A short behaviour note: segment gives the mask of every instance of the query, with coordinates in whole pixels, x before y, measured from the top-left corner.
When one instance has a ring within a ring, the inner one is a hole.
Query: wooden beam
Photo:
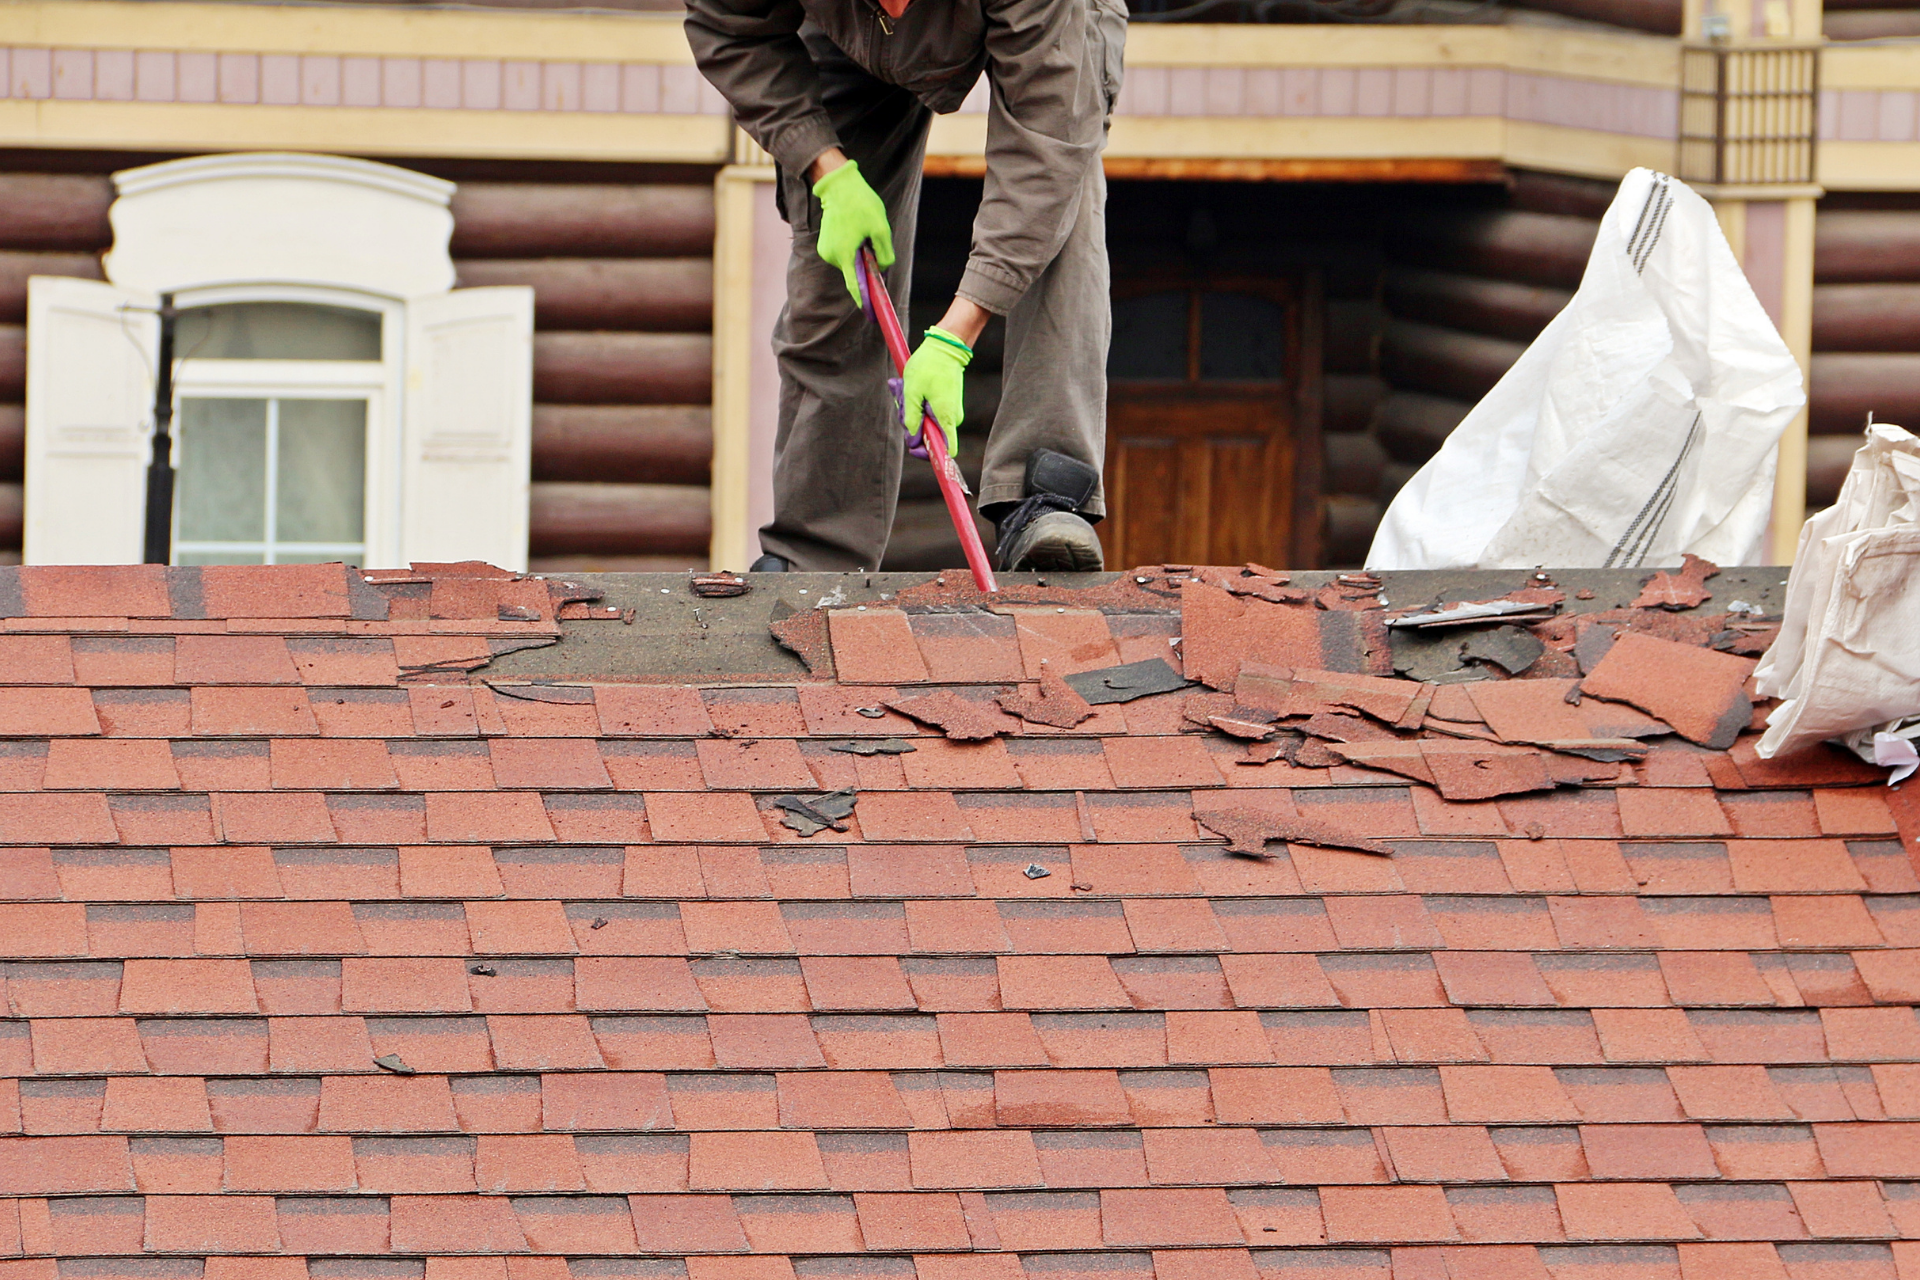
[[[1506,177],[1506,167],[1498,161],[1478,159],[1274,159],[1111,157],[1102,158],[1108,179],[1337,182],[1380,182],[1403,181],[1458,183],[1500,182]],[[929,155],[923,169],[929,177],[981,177],[986,170],[983,156]]]

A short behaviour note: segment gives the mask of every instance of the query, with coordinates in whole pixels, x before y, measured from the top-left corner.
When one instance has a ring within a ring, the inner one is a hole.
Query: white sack
[[[1854,460],[1836,503],[1805,522],[1789,579],[1782,629],[1754,672],[1760,695],[1785,699],[1771,714],[1757,751],[1766,758],[1831,738],[1853,736],[1849,744],[1871,760],[1872,727],[1920,713],[1920,439],[1895,425],[1874,424]]]
[[[1805,400],[1800,370],[1743,276],[1708,203],[1675,178],[1637,168],[1627,175],[1604,218],[1580,288],[1570,302],[1400,492],[1385,515],[1366,562],[1371,569],[1566,567],[1614,567],[1676,563],[1687,550],[1720,564],[1751,561],[1769,522],[1777,440]]]

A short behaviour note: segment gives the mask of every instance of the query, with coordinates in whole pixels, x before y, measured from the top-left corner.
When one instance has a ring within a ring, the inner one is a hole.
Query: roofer
[[[984,189],[966,269],[954,299],[905,366],[905,423],[917,431],[924,402],[955,449],[971,348],[993,315],[1007,316],[1002,396],[985,453],[978,509],[998,524],[1001,569],[1096,570],[1103,560],[1091,523],[1105,513],[1099,475],[1105,444],[1106,358],[1111,322],[1104,226],[1105,182],[1099,157],[1121,76],[1126,10],[1119,0],[688,0],[687,33],[699,67],[778,166],[776,202],[793,233],[786,302],[773,331],[781,380],[773,478],[774,508],[754,570],[877,568],[889,540],[906,442],[886,384],[891,369],[878,327],[866,322],[858,298],[857,253],[870,240],[898,310],[905,315],[923,160],[932,114],[956,111],[984,71],[990,88]]]

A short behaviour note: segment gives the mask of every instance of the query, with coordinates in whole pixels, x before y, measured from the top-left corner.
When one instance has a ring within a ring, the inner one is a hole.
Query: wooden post
[[[773,180],[775,171],[762,152],[723,168],[716,177],[715,206],[712,402],[713,446],[711,481],[712,523],[710,562],[715,569],[745,570],[759,554],[752,526],[753,366],[757,343],[764,344],[768,335],[756,331],[754,308],[756,269],[775,269],[774,264],[756,264],[756,220],[760,186]]]

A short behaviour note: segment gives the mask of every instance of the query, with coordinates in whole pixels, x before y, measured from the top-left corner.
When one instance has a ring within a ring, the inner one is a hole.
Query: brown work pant
[[[895,373],[878,329],[849,295],[839,270],[819,259],[816,245],[820,207],[803,175],[779,174],[779,205],[793,232],[787,298],[772,335],[781,381],[773,476],[775,516],[760,532],[762,548],[802,570],[837,571],[878,568],[892,529],[904,456],[904,430],[885,383]],[[1023,498],[1023,472],[1029,454],[1046,447],[1100,468],[1105,458],[1106,355],[1111,327],[1104,174],[1098,163],[1090,166],[1073,228],[1055,257],[1008,315],[1001,398],[987,446],[978,502],[983,510]],[[897,258],[886,281],[905,325],[922,168],[932,113],[908,91],[874,79],[816,30],[803,31],[820,75],[825,103],[842,145],[888,208]],[[1097,5],[1088,30],[1104,43],[1097,53],[1113,69],[1108,84],[1116,92],[1125,19]],[[1083,510],[1096,517],[1105,511],[1098,491]]]

